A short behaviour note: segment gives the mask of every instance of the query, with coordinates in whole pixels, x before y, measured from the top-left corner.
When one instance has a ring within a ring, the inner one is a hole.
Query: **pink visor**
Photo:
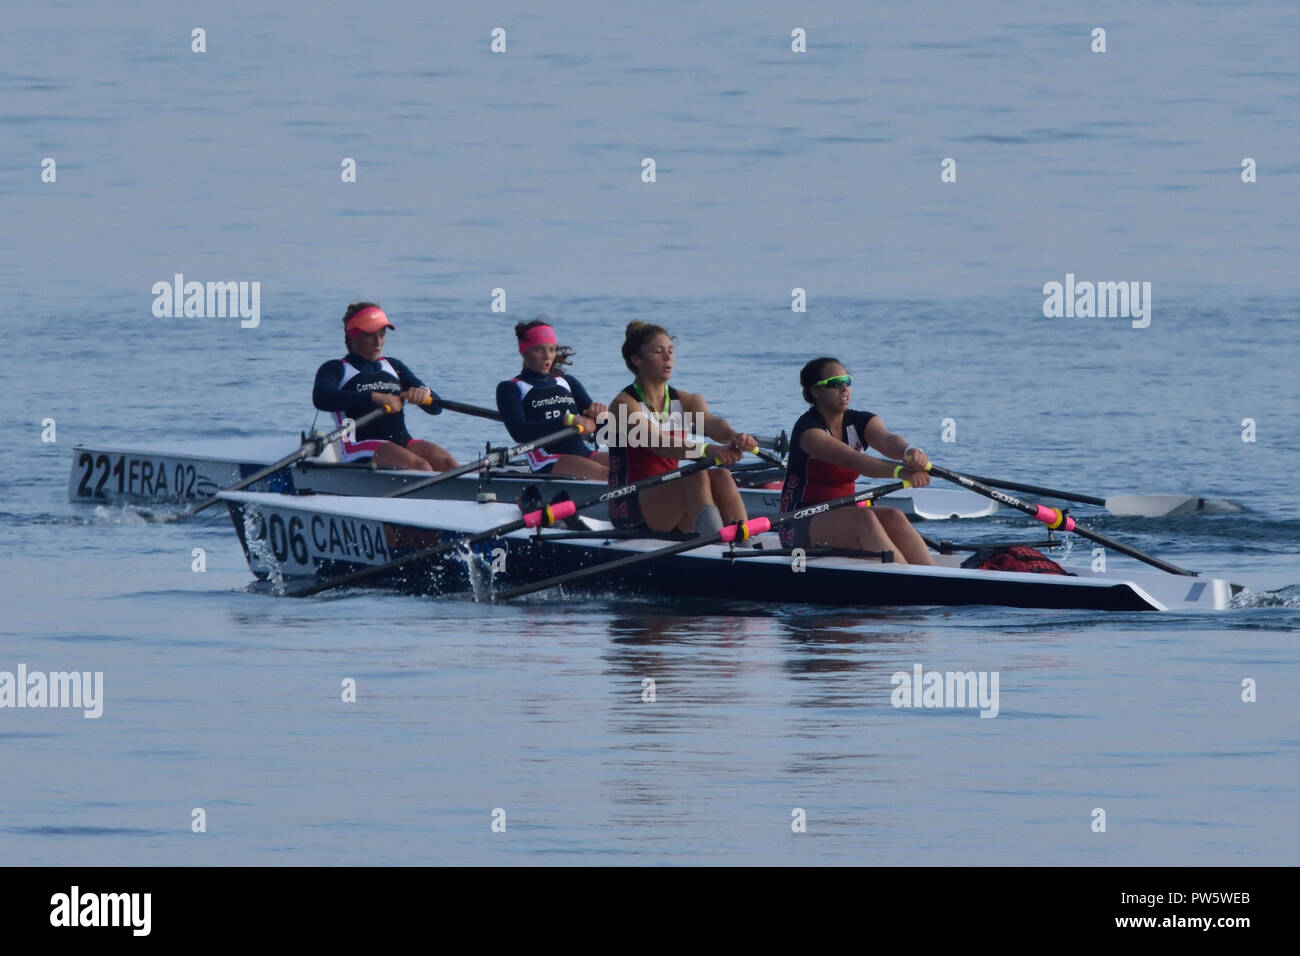
[[[345,336],[349,339],[361,332],[373,333],[382,328],[395,328],[389,321],[385,313],[377,307],[369,307],[359,311],[349,319],[345,326]]]
[[[540,325],[527,330],[523,338],[519,340],[519,351],[521,355],[527,353],[530,349],[543,344],[557,344],[557,338],[552,327],[548,325]]]

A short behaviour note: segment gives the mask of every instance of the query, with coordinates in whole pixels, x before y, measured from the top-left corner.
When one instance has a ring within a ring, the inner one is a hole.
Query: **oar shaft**
[[[486,408],[444,399],[439,399],[437,406],[454,412],[497,421],[502,421],[502,416],[497,412]]]
[[[1163,561],[1108,537],[1079,526],[1068,515],[1064,515],[1056,509],[1030,504],[1003,492],[994,489],[968,476],[954,472],[932,463],[929,469],[932,473],[1029,515],[1051,527],[1073,532],[1102,545],[1173,574],[1196,577],[1197,572],[1189,571]]]
[[[341,437],[350,430],[365,424],[387,413],[388,408],[377,408],[358,419],[350,425],[338,429],[322,438],[310,439],[302,443],[296,451],[276,462],[259,470],[224,489],[224,491],[235,491],[240,490],[278,471],[287,466],[308,456]],[[219,502],[220,498],[214,495],[197,503],[178,517],[189,517]]]
[[[388,492],[381,497],[402,497],[444,481],[488,467],[504,465],[511,459],[525,454],[535,449],[561,440],[581,431],[579,426],[569,426],[540,438],[491,453],[478,460]]]
[[[968,475],[974,480],[993,487],[1023,492],[1098,506],[1105,507],[1107,502],[1102,498],[1038,486],[972,475]]]

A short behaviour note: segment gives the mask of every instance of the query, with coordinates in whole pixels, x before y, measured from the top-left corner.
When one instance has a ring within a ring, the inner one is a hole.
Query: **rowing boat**
[[[935,567],[903,566],[857,558],[841,552],[793,555],[781,549],[775,535],[764,535],[758,550],[713,544],[640,564],[634,571],[594,574],[581,587],[647,596],[732,598],[746,601],[862,607],[928,605],[993,605],[1036,608],[1115,610],[1223,610],[1241,588],[1224,580],[1128,569],[1099,572],[1077,567],[1072,576],[962,569],[957,556],[939,555]],[[239,492],[222,492],[252,572],[258,577],[279,582],[321,581],[388,564],[402,555],[491,529],[520,517],[518,508],[499,502],[439,501]],[[415,561],[372,583],[435,596],[468,591],[480,596],[661,548],[664,537],[630,536],[597,519],[582,518],[583,529],[524,530],[491,537],[472,546],[473,558],[456,551],[428,561]]]
[[[75,502],[197,501],[208,497],[280,459],[293,440],[251,439],[135,446],[111,445],[76,445],[68,487],[69,499]],[[250,490],[283,493],[313,492],[323,494],[384,497],[430,477],[430,472],[375,469],[370,462],[340,464],[332,447],[321,455],[279,470],[251,486]],[[525,469],[500,468],[458,477],[419,489],[411,496],[425,499],[514,502],[526,486],[536,484],[546,500],[563,491],[579,501],[604,487],[599,482],[537,475]],[[885,497],[880,504],[894,507],[917,519],[983,518],[998,511],[998,503],[961,489],[924,487]],[[779,512],[781,489],[769,486],[743,487],[744,471],[736,470],[748,515],[765,516]],[[608,518],[607,510],[595,510],[593,517]]]

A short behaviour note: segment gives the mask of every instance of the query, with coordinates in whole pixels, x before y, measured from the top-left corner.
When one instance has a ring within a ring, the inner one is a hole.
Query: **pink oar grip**
[[[1073,531],[1075,527],[1073,519],[1067,515],[1064,515],[1056,509],[1038,504],[1035,518],[1049,527],[1067,531]]]
[[[576,503],[571,500],[567,500],[550,505],[545,508],[523,515],[524,527],[535,528],[543,525],[552,526],[555,522],[576,514]]]
[[[745,540],[750,537],[770,530],[771,526],[770,520],[766,516],[749,520],[738,525],[729,525],[720,530],[721,540],[729,543],[739,540]]]

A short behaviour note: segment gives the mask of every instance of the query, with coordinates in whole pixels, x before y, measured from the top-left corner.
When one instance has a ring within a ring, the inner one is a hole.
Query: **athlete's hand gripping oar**
[[[1052,498],[1088,504],[1103,508],[1111,514],[1119,516],[1161,517],[1199,510],[1205,506],[1205,499],[1189,495],[1165,494],[1120,495],[1103,498],[1027,484],[969,475],[974,480],[993,487],[1016,491],[1020,491]]]
[[[1199,572],[1188,571],[1149,555],[1115,540],[1077,525],[1072,518],[1057,509],[1028,503],[990,487],[968,476],[945,469],[931,462],[928,469],[932,473],[1029,515],[1052,529],[1069,531],[1170,573],[1195,577]]]
[[[584,430],[583,426],[576,424],[570,424],[562,429],[539,438],[510,447],[491,452],[478,460],[415,482],[385,493],[382,497],[401,497],[448,480],[485,468],[501,467],[511,459],[523,455],[535,449],[561,440],[575,434],[582,434]],[[566,416],[566,421],[575,421],[574,415]]]
[[[590,577],[615,571],[640,563],[678,554],[707,545],[742,541],[794,521],[814,516],[838,507],[871,502],[875,499],[910,486],[909,481],[899,481],[885,485],[859,491],[851,495],[811,505],[796,511],[769,517],[760,517],[729,525],[711,534],[693,538],[659,549],[629,556],[536,582],[496,592],[492,596],[492,600],[503,600],[544,590]]]
[[[502,525],[394,559],[382,565],[363,569],[290,592],[286,596],[302,597],[361,582],[417,560],[429,559],[456,549],[466,548],[475,543],[525,528],[549,527],[585,509],[622,498],[645,489],[670,482],[718,464],[718,459],[709,457],[702,459],[677,470],[649,477],[634,483],[611,489],[578,502],[560,501],[525,514],[521,518]]]
[[[386,405],[381,408],[377,408],[352,423],[324,436],[305,439],[297,451],[266,467],[257,471],[226,488],[222,491],[235,491],[240,490],[270,475],[295,462],[320,453],[325,446],[340,438],[350,430],[356,428],[392,411],[391,406]],[[176,517],[180,518],[190,517],[222,500],[215,495],[196,503]]]

